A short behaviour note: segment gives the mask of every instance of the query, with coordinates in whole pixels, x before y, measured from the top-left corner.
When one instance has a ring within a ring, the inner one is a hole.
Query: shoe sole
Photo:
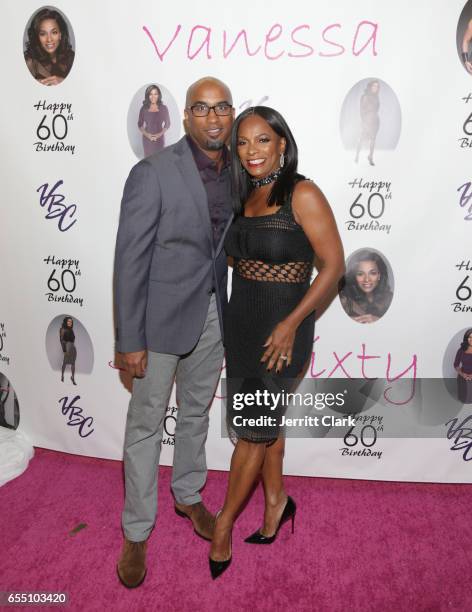
[[[249,538],[244,539],[245,544],[246,543],[260,545],[269,545],[273,543],[274,543],[275,539],[271,540],[271,539],[256,541],[249,540]]]
[[[140,582],[134,585],[130,585],[125,583],[121,577],[117,566],[116,568],[117,574],[120,581],[122,585],[129,589],[133,589],[139,587],[143,582],[147,574],[147,568],[145,571],[144,575],[140,581]]]
[[[179,516],[183,518],[185,518],[189,520],[193,523],[188,515],[178,509],[179,508],[174,507],[175,513]],[[194,533],[202,539],[211,542],[213,538],[209,538],[200,533],[194,528]]]

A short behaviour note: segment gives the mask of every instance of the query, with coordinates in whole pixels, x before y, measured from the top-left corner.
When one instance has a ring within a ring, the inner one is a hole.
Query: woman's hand
[[[163,133],[162,131],[154,134],[150,134],[150,139],[152,142],[156,142],[157,141],[162,137]]]
[[[461,376],[464,380],[468,381],[472,380],[472,374],[465,374],[459,366],[456,370],[459,376]]]
[[[263,346],[267,347],[261,359],[262,363],[268,362],[267,369],[270,370],[276,365],[276,372],[280,371],[284,364],[290,365],[292,360],[292,351],[295,338],[296,327],[286,321],[281,321],[274,329],[266,341]],[[281,356],[286,356],[286,359],[282,359]]]
[[[361,315],[352,317],[354,320],[360,323],[372,323],[378,320],[380,318],[376,316],[371,314],[364,314],[366,315]]]
[[[472,74],[472,63],[468,61],[465,61],[464,64],[467,71]]]
[[[49,86],[56,85],[62,82],[64,79],[63,77],[55,76],[51,76],[43,79],[39,79],[39,82],[45,85]]]

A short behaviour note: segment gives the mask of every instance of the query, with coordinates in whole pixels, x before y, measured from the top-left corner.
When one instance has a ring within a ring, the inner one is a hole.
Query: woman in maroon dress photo
[[[458,374],[457,379],[457,388],[459,401],[464,404],[472,404],[472,327],[465,332],[465,333],[460,347],[457,352],[454,363],[454,367]]]
[[[162,94],[160,89],[157,85],[153,84],[146,88],[144,100],[139,114],[138,123],[138,127],[142,134],[142,139],[145,158],[161,150],[165,147],[165,139],[164,135],[170,126],[170,118],[168,108],[162,101]]]

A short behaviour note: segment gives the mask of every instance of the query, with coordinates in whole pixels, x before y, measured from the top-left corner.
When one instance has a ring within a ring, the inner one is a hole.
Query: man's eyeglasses
[[[231,114],[232,110],[232,106],[227,102],[223,102],[213,106],[209,106],[203,103],[197,103],[191,106],[190,109],[193,115],[197,117],[203,117],[207,116],[212,108],[217,116],[227,116]]]

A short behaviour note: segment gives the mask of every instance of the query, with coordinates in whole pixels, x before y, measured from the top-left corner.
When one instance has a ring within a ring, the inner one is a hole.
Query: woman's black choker
[[[258,188],[264,185],[270,184],[271,183],[277,180],[277,179],[280,175],[282,170],[279,166],[279,168],[265,177],[260,179],[254,178],[250,178],[251,183],[254,188]]]

